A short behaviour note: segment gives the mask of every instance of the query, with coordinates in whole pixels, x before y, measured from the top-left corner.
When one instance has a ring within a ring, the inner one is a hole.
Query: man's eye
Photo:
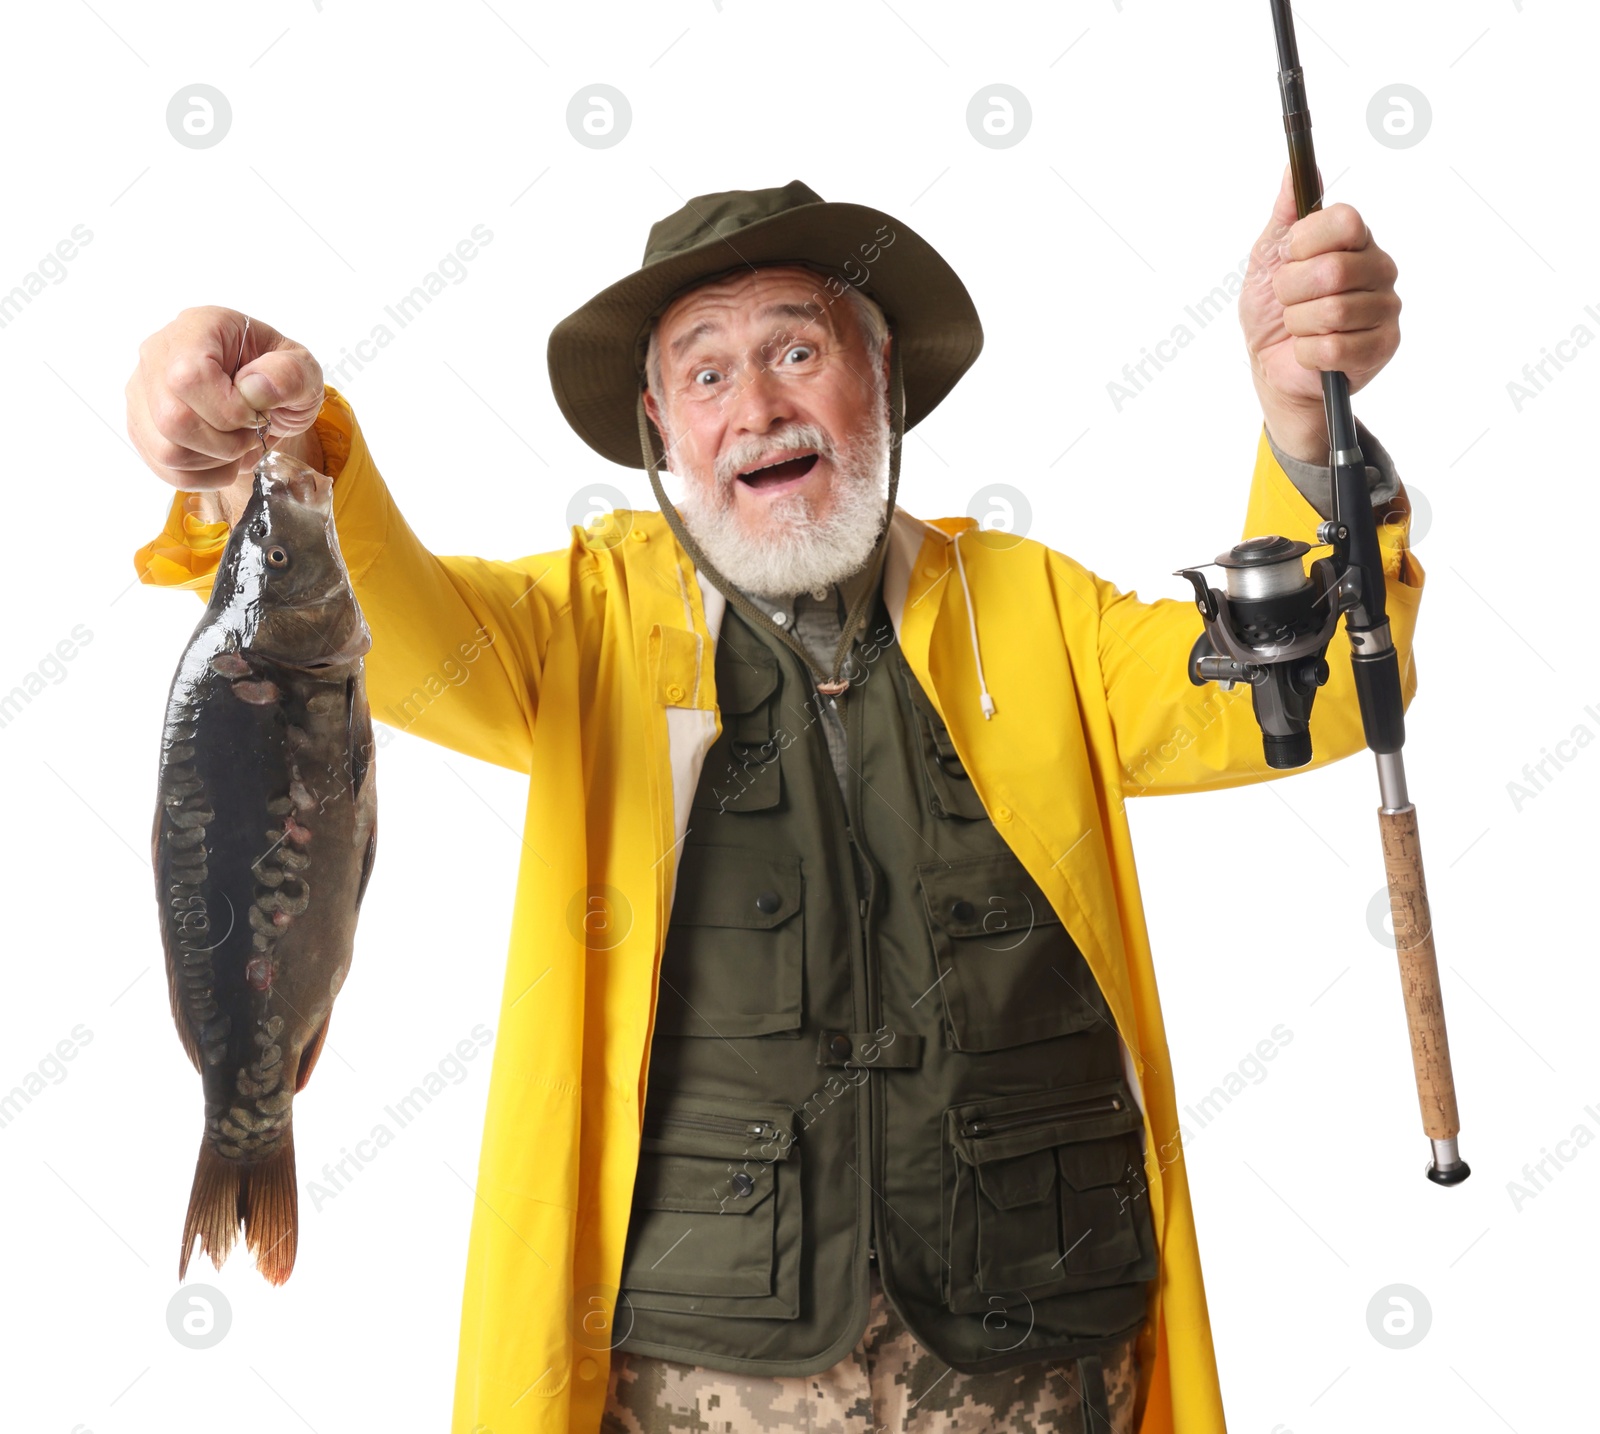
[[[787,351],[784,356],[783,363],[803,362],[814,355],[814,349],[809,345],[796,345]]]
[[[708,368],[697,371],[694,375],[693,384],[703,386],[710,386],[721,380],[722,376],[719,370]]]

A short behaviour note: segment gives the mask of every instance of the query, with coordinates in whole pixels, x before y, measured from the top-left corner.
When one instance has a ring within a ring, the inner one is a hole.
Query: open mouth
[[[762,489],[782,486],[803,479],[817,463],[819,455],[813,451],[779,460],[739,474],[739,481],[753,488]]]

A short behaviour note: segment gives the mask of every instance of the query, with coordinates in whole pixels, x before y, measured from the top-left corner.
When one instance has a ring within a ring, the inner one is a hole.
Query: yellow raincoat
[[[522,859],[481,1152],[462,1311],[452,1434],[524,1434],[598,1430],[607,1382],[606,1338],[582,1322],[614,1299],[630,1215],[658,972],[680,841],[704,753],[719,731],[712,659],[725,599],[699,578],[657,511],[619,513],[599,532],[574,528],[568,546],[511,562],[431,554],[394,505],[346,401],[331,389],[317,424],[333,477],[338,537],[374,641],[366,672],[374,719],[531,776]],[[1043,889],[1095,973],[1140,1080],[1152,1215],[1162,1251],[1142,1434],[1217,1434],[1224,1422],[1163,1023],[1123,800],[1133,794],[1225,788],[1269,777],[1247,692],[1192,687],[1184,667],[1201,619],[1190,599],[1143,602],[1039,543],[962,542],[966,584],[957,581],[950,539],[973,519],[922,521],[895,510],[884,597],[908,663],[935,703],[996,827]],[[227,531],[189,516],[178,494],[162,534],[135,555],[143,582],[207,592]],[[1381,523],[1392,629],[1408,704],[1417,684],[1410,649],[1425,573],[1405,547],[1410,508],[1402,490]],[[1314,540],[1318,516],[1275,461],[1262,431],[1243,533]],[[1330,676],[1310,723],[1319,766],[1364,746],[1343,636],[1329,647]],[[605,950],[586,949],[582,921],[599,889],[621,939]],[[983,718],[964,594],[969,593],[994,718]]]

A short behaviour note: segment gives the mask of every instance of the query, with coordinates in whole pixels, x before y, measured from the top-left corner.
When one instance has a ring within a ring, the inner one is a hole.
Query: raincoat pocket
[[[723,1039],[767,1035],[797,1036],[802,1022],[804,927],[800,862],[797,856],[773,855],[738,847],[691,845],[684,848],[664,947],[657,1003],[656,1035]]]
[[[964,1052],[990,1052],[1080,1031],[1110,1020],[1105,1000],[1083,956],[1039,886],[1013,852],[1000,855],[918,865],[917,870],[946,1019],[948,1045]]]
[[[695,1095],[671,1097],[660,1105],[648,1102],[620,1285],[625,1300],[637,1308],[730,1317],[797,1318],[801,1228],[798,1156],[793,1140],[793,1112],[785,1105]]]
[[[953,1107],[945,1113],[953,1173],[947,1230],[946,1302],[957,1313],[981,1312],[1013,1303],[1146,1281],[1157,1275],[1158,1259],[1143,1169],[1140,1114],[1123,1081],[1113,1079]]]

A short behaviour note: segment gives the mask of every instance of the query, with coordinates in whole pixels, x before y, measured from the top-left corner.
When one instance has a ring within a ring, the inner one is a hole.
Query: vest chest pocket
[[[661,1106],[648,1103],[620,1284],[627,1301],[637,1308],[731,1317],[790,1318],[798,1317],[801,1225],[798,1157],[793,1138],[793,1113],[787,1106],[695,1095],[675,1097]]]
[[[930,810],[938,817],[973,821],[987,818],[987,813],[958,755],[945,724],[917,681],[908,664],[900,656],[899,669],[910,693],[916,717],[917,735],[921,753],[921,765],[927,787]]]
[[[956,1313],[984,1312],[1002,1304],[1146,1281],[1156,1276],[1159,1264],[1144,1174],[1140,1116],[1123,1081],[1111,1080],[955,1107],[945,1112],[953,1172],[948,1230],[947,1304]]]
[[[691,804],[695,809],[735,814],[769,810],[779,804],[781,791],[780,734],[773,729],[773,699],[780,682],[777,660],[764,650],[749,651],[732,647],[716,668],[717,698],[723,728],[708,754]]]
[[[1037,883],[1013,852],[993,856],[920,864],[917,869],[951,1047],[966,1052],[989,1052],[1084,1030],[1111,1019],[1104,998],[1082,955]]]
[[[804,934],[800,861],[796,856],[767,854],[738,847],[695,845],[683,850],[663,954],[656,1014],[657,1036],[727,1038],[798,1033],[802,1020]]]

